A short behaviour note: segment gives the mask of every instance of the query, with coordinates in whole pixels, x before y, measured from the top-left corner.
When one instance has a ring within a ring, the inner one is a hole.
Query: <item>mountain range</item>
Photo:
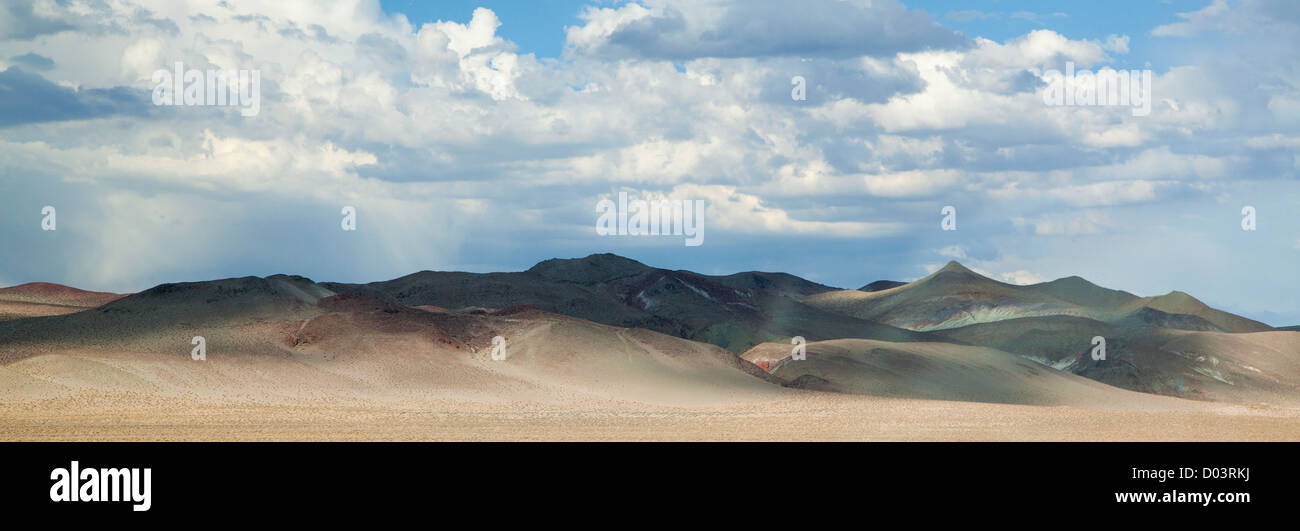
[[[487,396],[502,389],[541,401],[572,395],[611,400],[691,404],[720,393],[735,399],[803,392],[1034,405],[1122,404],[1141,394],[1233,403],[1286,405],[1300,402],[1300,334],[1214,309],[1181,291],[1149,298],[1097,286],[1077,276],[1025,286],[997,282],[954,262],[915,282],[876,281],[856,290],[837,289],[784,273],[748,272],[719,276],[656,268],[610,253],[579,258],[546,260],[525,271],[508,273],[420,272],[391,280],[364,284],[321,282],[290,274],[165,284],[129,296],[88,292],[51,284],[29,284],[0,290],[0,378],[15,396],[47,399],[86,389],[188,394],[190,338],[203,335],[212,358],[236,352],[242,368],[203,379],[204,391],[226,396],[254,395],[253,386],[270,395],[439,394],[455,389]],[[504,336],[510,346],[508,364],[492,363],[493,337]],[[1106,340],[1105,359],[1093,359],[1096,337]],[[796,335],[805,341],[806,359],[796,359]]]
[[[361,285],[325,283],[325,287],[336,292],[364,294],[403,305],[450,308],[526,306],[619,327],[642,328],[716,345],[738,353],[759,343],[801,335],[813,340],[850,337],[908,341],[929,340],[926,334],[814,307],[802,302],[808,296],[836,290],[786,273],[747,272],[724,276],[712,276],[650,267],[634,260],[610,254],[599,254],[577,259],[555,259],[544,261],[523,272],[486,274],[424,271],[389,281]]]

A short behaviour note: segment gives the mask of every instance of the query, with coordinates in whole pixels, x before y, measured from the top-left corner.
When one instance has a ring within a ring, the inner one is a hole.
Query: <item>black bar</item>
[[[954,511],[1009,511],[1003,516],[1045,514],[1088,520],[1131,514],[1179,518],[1260,514],[1294,507],[1297,444],[1289,443],[714,443],[2,443],[0,449],[7,464],[0,500],[5,514],[30,513],[45,517],[90,517],[142,522],[203,515],[230,517],[262,515],[321,517],[373,514],[418,516],[422,514],[563,515],[560,509],[649,512],[651,519],[693,508],[736,513],[735,518],[807,518],[808,523],[865,510],[934,517]],[[151,468],[150,509],[138,513],[131,502],[54,502],[50,498],[52,470],[69,467],[75,459],[81,468]],[[1248,503],[1117,503],[1114,495],[1124,492],[1250,494]],[[1134,479],[1135,470],[1180,470],[1187,467],[1202,475],[1206,470],[1249,469],[1249,478]]]

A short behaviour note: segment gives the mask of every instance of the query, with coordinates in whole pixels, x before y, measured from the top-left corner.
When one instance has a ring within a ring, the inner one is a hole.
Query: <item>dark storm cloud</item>
[[[40,36],[74,29],[74,26],[61,21],[44,18],[34,13],[33,3],[27,0],[19,0],[14,2],[6,2],[0,6],[0,40],[29,40]]]
[[[108,89],[87,89],[79,91],[53,83],[39,75],[27,72],[17,67],[12,67],[0,73],[0,128],[34,123],[79,120],[115,115],[145,115],[152,106],[147,91],[123,87],[116,87]]]

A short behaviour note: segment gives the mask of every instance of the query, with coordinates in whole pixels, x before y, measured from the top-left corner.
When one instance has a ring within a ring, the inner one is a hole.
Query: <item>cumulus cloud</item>
[[[724,230],[750,234],[787,234],[831,238],[867,238],[887,236],[897,234],[903,229],[903,224],[894,222],[832,221],[798,219],[785,210],[767,204],[757,196],[737,192],[733,187],[684,184],[676,186],[667,194],[642,193],[640,197],[648,199],[693,199],[704,200],[708,206],[706,212],[707,225]]]
[[[1123,53],[1127,48],[1127,38],[1114,36],[1109,41],[1072,40],[1052,30],[1040,29],[1002,43],[986,39],[978,39],[978,46],[963,58],[968,68],[1016,68],[1021,69],[1040,68],[1063,68],[1066,61],[1074,62],[1083,69],[1109,60],[1108,51]]]
[[[798,6],[774,0],[741,1],[735,0],[646,0],[611,8],[588,7],[582,14],[583,25],[567,28],[567,43],[575,53],[608,58],[643,58],[669,60],[684,60],[705,57],[754,57],[777,56],[822,57],[890,56],[900,52],[960,47],[967,42],[959,33],[938,24],[925,12],[908,8],[896,0],[859,1],[853,0],[835,0],[805,3]]]
[[[988,195],[994,198],[1007,201],[1038,202],[1049,200],[1077,206],[1101,206],[1148,202],[1167,197],[1170,193],[1184,189],[1183,185],[1174,181],[1155,181],[1136,180],[1132,181],[1110,181],[1060,187],[1032,188],[1032,189],[1021,188],[1019,182],[1011,182],[1000,188],[989,190]]]
[[[89,288],[135,290],[149,282],[287,271],[337,280],[377,280],[431,267],[515,269],[537,259],[612,250],[613,240],[592,240],[592,203],[616,191],[709,202],[707,244],[693,254],[663,254],[683,267],[698,259],[714,271],[749,269],[753,261],[857,286],[866,263],[898,276],[938,256],[969,260],[1007,282],[1032,281],[1034,272],[1084,274],[1044,255],[1076,253],[1056,242],[1145,236],[1150,242],[1204,242],[1153,234],[1166,218],[1225,203],[1300,200],[1289,187],[1300,170],[1300,95],[1293,49],[1277,45],[1267,60],[1244,65],[1242,49],[1178,56],[1154,71],[1152,113],[1140,118],[1118,107],[1056,107],[1043,104],[1044,72],[1070,62],[1096,71],[1142,51],[1127,35],[1081,36],[1053,27],[1062,17],[1040,18],[1048,26],[1004,39],[963,36],[898,1],[822,0],[793,5],[774,2],[648,0],[616,4],[594,2],[563,35],[567,47],[559,59],[539,59],[503,36],[500,28],[529,23],[482,7],[463,19],[414,23],[371,0],[248,2],[94,1],[6,3],[0,25],[0,170],[0,230],[16,251],[2,254],[4,280],[62,280]],[[197,69],[259,70],[262,113],[247,118],[231,107],[153,107],[151,73],[178,63]],[[1189,36],[1226,31],[1248,19],[1285,29],[1291,3],[1230,1],[1221,17],[1183,17]],[[60,206],[59,234],[31,233],[32,213],[53,202]],[[341,205],[358,207],[360,231],[352,236],[336,230]],[[814,239],[823,256],[761,254]],[[940,232],[937,215],[946,204],[958,207],[960,231]],[[806,80],[806,100],[792,99],[792,77]],[[1215,217],[1184,221],[1211,235]],[[1291,258],[1292,234],[1275,244]],[[1108,265],[1133,274],[1142,265]]]
[[[1016,270],[1016,271],[1001,273],[994,276],[1005,282],[1020,285],[1029,285],[1041,283],[1045,281],[1043,278],[1027,270]]]

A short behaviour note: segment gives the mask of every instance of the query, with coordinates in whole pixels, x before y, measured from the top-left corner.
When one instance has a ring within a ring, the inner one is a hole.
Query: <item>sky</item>
[[[1216,307],[1279,326],[1300,320],[1300,3],[1289,0],[1169,0],[1097,2],[824,0],[798,2],[707,0],[569,1],[253,0],[0,0],[0,286],[40,280],[96,290],[131,292],[168,282],[289,273],[340,283],[385,280],[421,270],[518,271],[544,259],[613,252],[659,267],[722,275],[747,270],[784,271],[833,286],[856,288],[878,279],[913,280],[953,259],[1001,281],[1024,284],[1074,275],[1143,296],[1183,290]],[[680,236],[600,235],[598,202],[622,193],[638,198],[705,202],[703,244],[688,247]],[[1150,71],[1150,112],[1140,116],[1127,106],[1048,105],[1051,75],[1069,63],[1082,70]],[[158,105],[159,75],[179,62],[187,69],[256,72],[259,83],[239,82],[259,106]],[[342,230],[344,206],[355,208],[355,230]],[[942,230],[945,206],[955,208],[956,230]],[[46,205],[55,207],[54,230],[44,230]],[[804,79],[804,99],[792,98],[795,77]],[[1254,212],[1254,230],[1242,230],[1247,206]]]

